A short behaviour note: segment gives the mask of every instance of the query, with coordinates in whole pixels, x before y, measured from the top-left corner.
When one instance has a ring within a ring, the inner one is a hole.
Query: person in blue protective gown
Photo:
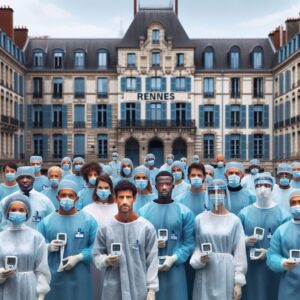
[[[112,161],[109,162],[109,165],[112,169],[112,175],[110,175],[114,178],[118,178],[120,175],[121,167],[121,163],[120,158],[118,152],[113,152],[112,155]]]
[[[86,205],[91,204],[93,201],[93,195],[97,178],[102,173],[102,169],[100,165],[96,162],[87,162],[89,163],[85,163],[81,169],[81,174],[84,179],[86,183],[86,187],[79,191],[78,195],[79,199],[76,204],[76,208],[79,210],[83,209]]]
[[[240,219],[225,208],[231,204],[228,198],[227,187],[223,180],[212,180],[208,186],[208,201],[211,203],[212,211],[205,211],[197,216],[195,221],[196,231],[196,248],[190,260],[191,266],[196,269],[196,275],[194,283],[193,300],[233,300],[239,300],[242,292],[242,286],[246,284],[245,276],[247,269],[247,263],[244,232]],[[212,253],[207,253],[201,247],[203,243],[210,243],[211,247]]]
[[[133,205],[133,208],[136,213],[138,213],[139,209],[143,207],[146,204],[156,199],[156,194],[152,193],[152,187],[150,179],[150,174],[149,169],[143,166],[136,167],[133,173],[136,189],[137,187],[137,192],[135,201]]]
[[[240,212],[240,210],[249,205],[255,202],[255,195],[251,194],[250,193],[247,188],[241,185],[241,180],[244,175],[244,167],[242,163],[236,162],[229,162],[226,166],[225,176],[227,180],[228,187],[231,203],[231,207],[230,211],[236,215]]]
[[[155,178],[159,171],[159,169],[155,167],[155,155],[150,153],[148,153],[145,157],[144,162],[145,160],[145,166],[148,168],[149,172],[149,178],[151,182],[152,186],[155,186]]]
[[[80,190],[86,187],[86,184],[81,174],[81,169],[85,162],[85,160],[81,157],[75,157],[72,163],[74,172],[71,174],[65,176],[64,179],[72,180],[78,187],[79,189]]]
[[[192,163],[200,163],[200,159],[198,154],[194,154],[192,157]]]
[[[17,165],[16,164],[12,162],[9,162],[4,164],[3,169],[4,174],[5,178],[4,177],[4,182],[0,184],[0,201],[5,197],[19,190],[19,189],[18,185],[16,181],[16,177]]]
[[[186,192],[190,189],[190,184],[184,181],[184,174],[183,170],[184,170],[183,164],[179,161],[174,161],[172,165],[172,172],[174,180],[174,187],[172,193],[172,197],[173,199],[177,198],[180,194],[182,194]]]
[[[292,179],[290,183],[291,187],[295,188],[296,189],[300,189],[300,162],[293,162],[291,165],[292,169],[292,173],[293,175]]]
[[[57,200],[58,186],[62,178],[62,170],[60,167],[56,166],[53,166],[48,169],[48,173],[49,187],[43,190],[42,193],[43,194],[49,198],[52,202],[53,206],[54,204],[55,209],[57,209],[59,208],[59,204]]]
[[[21,194],[9,195],[3,207],[3,217],[9,221],[9,227],[0,233],[0,299],[7,300],[44,300],[45,295],[50,291],[50,280],[51,276],[47,260],[47,247],[44,238],[40,233],[26,225],[26,221],[30,218],[31,212],[30,202],[26,196]],[[17,256],[17,260],[16,270],[10,270],[6,268],[5,263],[6,256]]]
[[[247,284],[243,288],[242,300],[249,300],[253,299],[258,300],[264,300],[275,299],[277,298],[280,275],[277,273],[271,271],[266,264],[266,253],[270,246],[270,241],[272,236],[277,228],[289,219],[289,215],[282,210],[277,204],[273,202],[271,196],[273,185],[273,177],[268,173],[261,173],[256,176],[254,183],[256,188],[257,199],[255,203],[242,209],[239,214],[244,230],[246,237],[246,243],[248,266],[246,277]],[[262,239],[258,239],[254,234],[255,227],[264,228],[264,234]],[[251,249],[256,249],[257,256],[254,258],[250,258],[250,253]]]
[[[271,239],[270,247],[267,253],[267,264],[272,271],[281,273],[278,296],[277,300],[296,300],[300,299],[300,291],[299,287],[300,277],[300,269],[299,262],[295,262],[290,259],[290,250],[295,249],[300,250],[300,190],[296,189],[291,192],[289,199],[290,203],[290,212],[292,216],[292,220],[289,221],[280,226],[275,232]]]
[[[159,171],[167,171],[171,173],[172,172],[171,168],[172,164],[174,161],[174,155],[172,154],[168,154],[166,158],[166,162],[160,167]]]
[[[182,163],[183,167],[184,177],[184,181],[188,183],[189,183],[188,172],[188,168],[187,159],[186,157],[182,157],[181,159],[180,157],[180,162]]]
[[[279,205],[282,209],[288,213],[290,213],[289,196],[293,188],[290,183],[291,183],[292,175],[292,168],[289,164],[283,163],[282,163],[278,165],[277,172],[276,176],[277,184],[275,184],[272,192],[272,197],[273,201]]]
[[[167,299],[178,300],[188,300],[186,276],[184,264],[193,251],[194,247],[194,216],[192,211],[182,204],[174,201],[172,198],[173,178],[172,174],[166,171],[161,171],[156,178],[156,186],[159,198],[149,203],[140,209],[139,214],[153,224],[157,232],[160,229],[168,229],[168,241],[159,241],[158,245],[159,249],[158,254],[160,258],[159,277],[159,290],[156,294],[156,300],[163,300]]]
[[[77,211],[75,207],[75,203],[78,199],[78,186],[73,182],[64,178],[60,183],[58,189],[58,200],[60,204],[59,210],[50,215],[39,224],[38,229],[43,235],[48,245],[48,261],[51,272],[51,290],[45,299],[50,300],[64,299],[65,300],[74,300],[93,299],[92,279],[90,267],[92,260],[92,250],[97,228],[97,224],[93,217],[82,211]],[[57,233],[62,233],[66,234],[66,244],[64,245],[62,241],[57,239]]]
[[[72,161],[70,157],[64,157],[61,162],[62,176],[63,177],[64,177],[68,175],[72,174]]]
[[[34,189],[39,192],[48,187],[48,178],[44,175],[41,174],[43,159],[41,156],[31,156],[30,159],[30,165],[34,168],[35,178],[34,185]]]
[[[113,181],[114,187],[119,181],[123,180],[126,180],[134,184],[133,171],[133,164],[130,158],[124,158],[121,162],[120,176],[114,179]]]
[[[94,245],[93,256],[95,265],[101,270],[105,270],[102,299],[127,300],[155,300],[155,293],[158,289],[158,256],[156,230],[150,222],[139,216],[133,210],[133,204],[135,200],[136,190],[135,186],[131,182],[125,181],[120,181],[115,187],[115,195],[118,208],[118,214],[105,225],[101,225],[98,230]],[[111,252],[112,243],[121,243],[121,252],[117,255]]]
[[[252,159],[251,161],[250,159],[249,166],[250,174],[247,175],[242,178],[242,186],[246,187],[252,195],[256,193],[255,188],[254,181],[257,175],[259,174],[260,170],[260,160],[256,159]]]
[[[204,165],[205,169],[205,184],[208,185],[214,178],[214,169],[215,169],[212,165],[208,164],[206,164]]]
[[[22,194],[26,195],[29,199],[31,207],[32,212],[31,216],[27,221],[27,225],[35,230],[40,221],[45,217],[55,211],[55,208],[51,201],[48,197],[41,193],[36,191],[33,187],[35,178],[34,173],[34,168],[30,166],[25,166],[17,168],[16,179],[20,190],[10,195]],[[4,229],[7,225],[7,221],[3,218],[0,227]],[[7,196],[1,201],[1,205],[6,202]]]
[[[216,156],[215,161],[217,166],[216,167],[214,171],[214,179],[220,179],[225,181],[226,183],[225,172],[225,159],[223,155],[224,154],[218,153]]]

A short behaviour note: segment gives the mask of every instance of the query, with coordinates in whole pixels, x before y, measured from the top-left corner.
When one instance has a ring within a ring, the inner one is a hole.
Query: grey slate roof
[[[246,70],[253,69],[251,57],[251,53],[256,46],[261,46],[263,50],[263,69],[271,69],[273,64],[274,54],[270,42],[267,38],[253,38],[245,39],[241,38],[225,39],[208,39],[193,39],[195,47],[195,61],[196,69],[199,70],[204,69],[203,65],[204,52],[207,46],[211,46],[214,50],[214,69],[225,70],[230,69],[230,62],[229,57],[230,49],[234,46],[238,46],[240,49],[240,66],[239,70]]]
[[[42,49],[46,54],[45,69],[53,69],[53,50],[57,49],[61,49],[65,52],[64,61],[64,69],[74,69],[74,50],[79,49],[84,49],[86,53],[86,67],[83,69],[92,70],[97,70],[97,50],[102,49],[106,49],[109,51],[108,70],[116,70],[117,62],[117,46],[121,39],[74,39],[50,38],[48,39],[30,39],[30,40],[25,50],[25,63],[26,67],[31,68],[33,67],[33,61],[32,50],[37,49]]]
[[[161,23],[165,30],[165,40],[168,36],[173,38],[173,47],[177,48],[178,47],[194,47],[193,43],[188,36],[175,13],[171,10],[143,10],[138,12],[136,16],[133,20],[126,33],[124,37],[118,46],[121,48],[139,48],[139,37],[143,36],[147,39],[147,29],[152,23],[157,22]]]

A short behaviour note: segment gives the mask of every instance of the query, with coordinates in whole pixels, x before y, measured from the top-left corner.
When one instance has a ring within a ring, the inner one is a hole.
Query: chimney
[[[16,44],[17,44],[19,48],[23,49],[24,46],[28,38],[28,29],[25,27],[16,27],[18,28],[14,28],[14,40]]]
[[[136,16],[137,12],[137,0],[134,0],[134,18]]]
[[[273,33],[273,43],[276,50],[278,50],[280,47],[280,27],[278,27],[273,31],[272,35]]]
[[[175,13],[177,17],[178,15],[178,0],[175,0]]]
[[[14,40],[13,21],[13,9],[7,6],[1,6],[0,9],[0,29],[5,32],[7,36]]]
[[[299,33],[299,28],[300,18],[290,18],[285,21],[286,27],[286,38],[288,42],[291,38],[292,38],[297,34]]]

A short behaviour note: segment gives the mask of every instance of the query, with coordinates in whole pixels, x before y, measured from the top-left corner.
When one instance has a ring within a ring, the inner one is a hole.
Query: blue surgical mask
[[[100,200],[103,201],[107,201],[108,197],[111,195],[111,191],[108,189],[97,189],[96,193]]]
[[[151,160],[147,161],[148,166],[154,166],[155,162],[154,160]]]
[[[173,172],[173,174],[175,181],[177,181],[181,179],[182,179],[182,172]]]
[[[57,188],[59,184],[60,180],[56,178],[51,178],[53,179],[49,179],[50,184],[52,188]]]
[[[80,172],[82,165],[75,165],[74,168],[75,172]]]
[[[279,180],[280,185],[284,186],[288,186],[290,182],[290,180],[289,179],[285,177],[281,177]]]
[[[295,218],[300,219],[300,205],[298,205],[290,207],[290,212],[293,218]]]
[[[61,198],[60,201],[60,207],[65,211],[69,211],[74,207],[75,203],[75,201],[74,200],[67,197],[65,198]]]
[[[223,168],[224,166],[224,162],[223,161],[219,161],[217,164],[218,168]]]
[[[95,185],[96,181],[96,177],[92,177],[90,178],[89,179],[89,184],[94,185]]]
[[[257,168],[252,168],[250,172],[251,172],[252,175],[257,175],[259,171],[259,169]]]
[[[173,159],[167,159],[167,164],[171,165],[173,163]]]
[[[131,173],[131,168],[129,167],[125,167],[124,169],[123,167],[123,172],[125,175],[126,176],[130,175]]]
[[[136,186],[139,190],[143,190],[147,187],[148,183],[148,180],[140,179],[139,180],[135,180],[135,184]]]
[[[228,185],[233,188],[238,187],[240,184],[240,177],[238,175],[234,174],[233,175],[229,175],[228,178]]]
[[[16,177],[16,174],[14,173],[5,173],[5,177],[7,181],[14,181]]]
[[[70,169],[70,165],[66,163],[65,162],[62,166],[63,170],[65,171],[69,171]]]
[[[41,171],[41,166],[39,165],[35,165],[34,168],[34,172],[37,173]]]
[[[195,178],[191,178],[191,184],[192,188],[193,188],[197,189],[202,187],[203,180],[201,179],[203,178],[197,177],[193,177]]]
[[[212,179],[213,181],[213,177],[210,175],[206,175],[205,182],[208,184]]]
[[[300,178],[300,171],[296,170],[294,171],[293,172],[293,178],[297,179]]]
[[[26,213],[20,212],[9,212],[9,214],[8,219],[15,225],[19,225],[25,222],[26,220]]]

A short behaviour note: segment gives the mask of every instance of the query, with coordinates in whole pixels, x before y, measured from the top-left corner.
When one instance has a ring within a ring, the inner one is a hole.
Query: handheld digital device
[[[58,240],[63,244],[61,245],[66,245],[67,243],[67,234],[65,233],[57,233],[57,240]]]
[[[159,261],[159,267],[160,267],[164,264],[165,260],[165,256],[160,256],[158,257]]]
[[[210,255],[212,252],[212,244],[210,243],[202,243],[201,246],[201,252],[206,255]]]
[[[259,227],[255,227],[254,230],[254,237],[258,239],[259,240],[263,240],[264,236],[264,229]]]
[[[168,230],[166,229],[159,229],[158,232],[158,240],[161,241],[165,241],[165,243],[168,239]]]
[[[62,261],[62,266],[65,266],[68,262],[68,258],[64,258]]]
[[[289,257],[290,255],[289,259],[290,261],[300,263],[300,250],[295,249],[291,249],[289,252]]]
[[[18,258],[15,256],[6,256],[5,259],[5,269],[8,270],[16,270],[17,268]]]
[[[255,259],[262,253],[256,248],[251,248],[250,251],[250,259]]]
[[[122,244],[120,243],[112,243],[111,246],[111,255],[116,256],[120,256],[121,254],[122,248]]]

